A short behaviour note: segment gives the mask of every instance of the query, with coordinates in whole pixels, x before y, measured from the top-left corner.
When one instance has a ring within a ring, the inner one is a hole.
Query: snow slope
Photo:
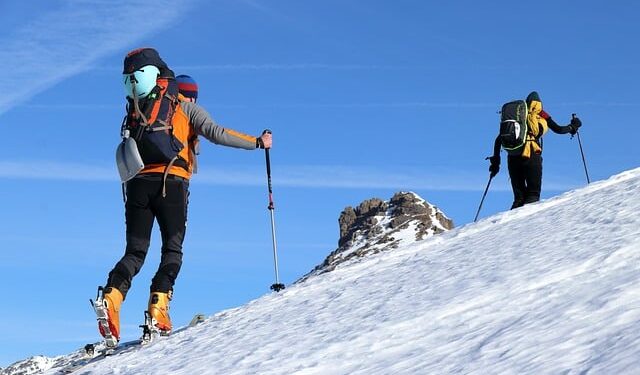
[[[363,258],[242,306],[210,317],[206,322],[139,350],[118,355],[82,369],[83,374],[543,374],[640,374],[640,169],[635,169],[558,197],[489,218],[395,250]]]

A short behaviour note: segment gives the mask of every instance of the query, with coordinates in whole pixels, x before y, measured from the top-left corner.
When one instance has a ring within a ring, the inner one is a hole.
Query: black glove
[[[500,164],[501,160],[500,161],[500,156],[492,156],[487,158],[490,162],[491,163],[489,168],[490,174],[490,178],[492,178],[498,174],[500,168]]]
[[[572,119],[569,125],[571,128],[570,133],[571,135],[575,135],[580,127],[582,126],[582,123],[580,119],[574,115],[573,115]]]

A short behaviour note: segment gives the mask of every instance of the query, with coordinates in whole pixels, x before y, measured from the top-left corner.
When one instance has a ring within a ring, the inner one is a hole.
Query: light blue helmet
[[[156,80],[160,73],[159,69],[155,66],[151,65],[146,65],[130,74],[123,74],[125,88],[126,94],[129,98],[133,98],[134,93],[139,98],[143,98],[149,95],[149,94],[156,85]]]

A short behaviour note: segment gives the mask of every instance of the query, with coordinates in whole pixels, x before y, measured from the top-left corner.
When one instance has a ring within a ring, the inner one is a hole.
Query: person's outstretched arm
[[[201,135],[213,143],[232,147],[250,150],[258,148],[270,148],[272,144],[271,139],[271,134],[266,133],[259,137],[248,135],[229,128],[226,128],[216,123],[206,110],[194,103],[188,102],[184,102],[180,104],[184,112],[187,116],[197,135]]]
[[[571,121],[571,123],[565,126],[558,125],[552,118],[549,114],[544,111],[540,111],[540,116],[546,120],[549,128],[554,132],[558,134],[566,134],[568,133],[575,134],[577,130],[581,125],[581,121],[575,116]]]

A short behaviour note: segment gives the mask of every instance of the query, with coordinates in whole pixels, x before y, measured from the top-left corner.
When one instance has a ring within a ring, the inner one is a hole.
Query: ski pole
[[[576,134],[578,139],[579,147],[582,159],[585,172],[588,185],[589,183],[590,185],[590,180],[588,172],[585,158],[581,141],[580,135],[577,129],[576,130]],[[575,112],[573,115],[572,113],[572,118],[575,118],[576,116]]]
[[[492,180],[493,176],[490,176],[487,184],[482,197],[479,207],[476,214],[474,218],[474,222],[478,221],[477,220],[481,209],[485,198],[487,194],[490,184]]]
[[[269,203],[268,208],[270,212],[271,226],[272,241],[274,262],[275,276],[275,283],[271,285],[270,289],[277,292],[285,288],[284,284],[280,283],[279,278],[277,248],[275,229],[274,211],[275,209],[273,199],[273,195],[271,178],[271,174],[270,157],[269,148],[265,148],[266,167],[268,187],[269,199]],[[269,129],[265,129],[262,134],[271,134],[272,133]]]

